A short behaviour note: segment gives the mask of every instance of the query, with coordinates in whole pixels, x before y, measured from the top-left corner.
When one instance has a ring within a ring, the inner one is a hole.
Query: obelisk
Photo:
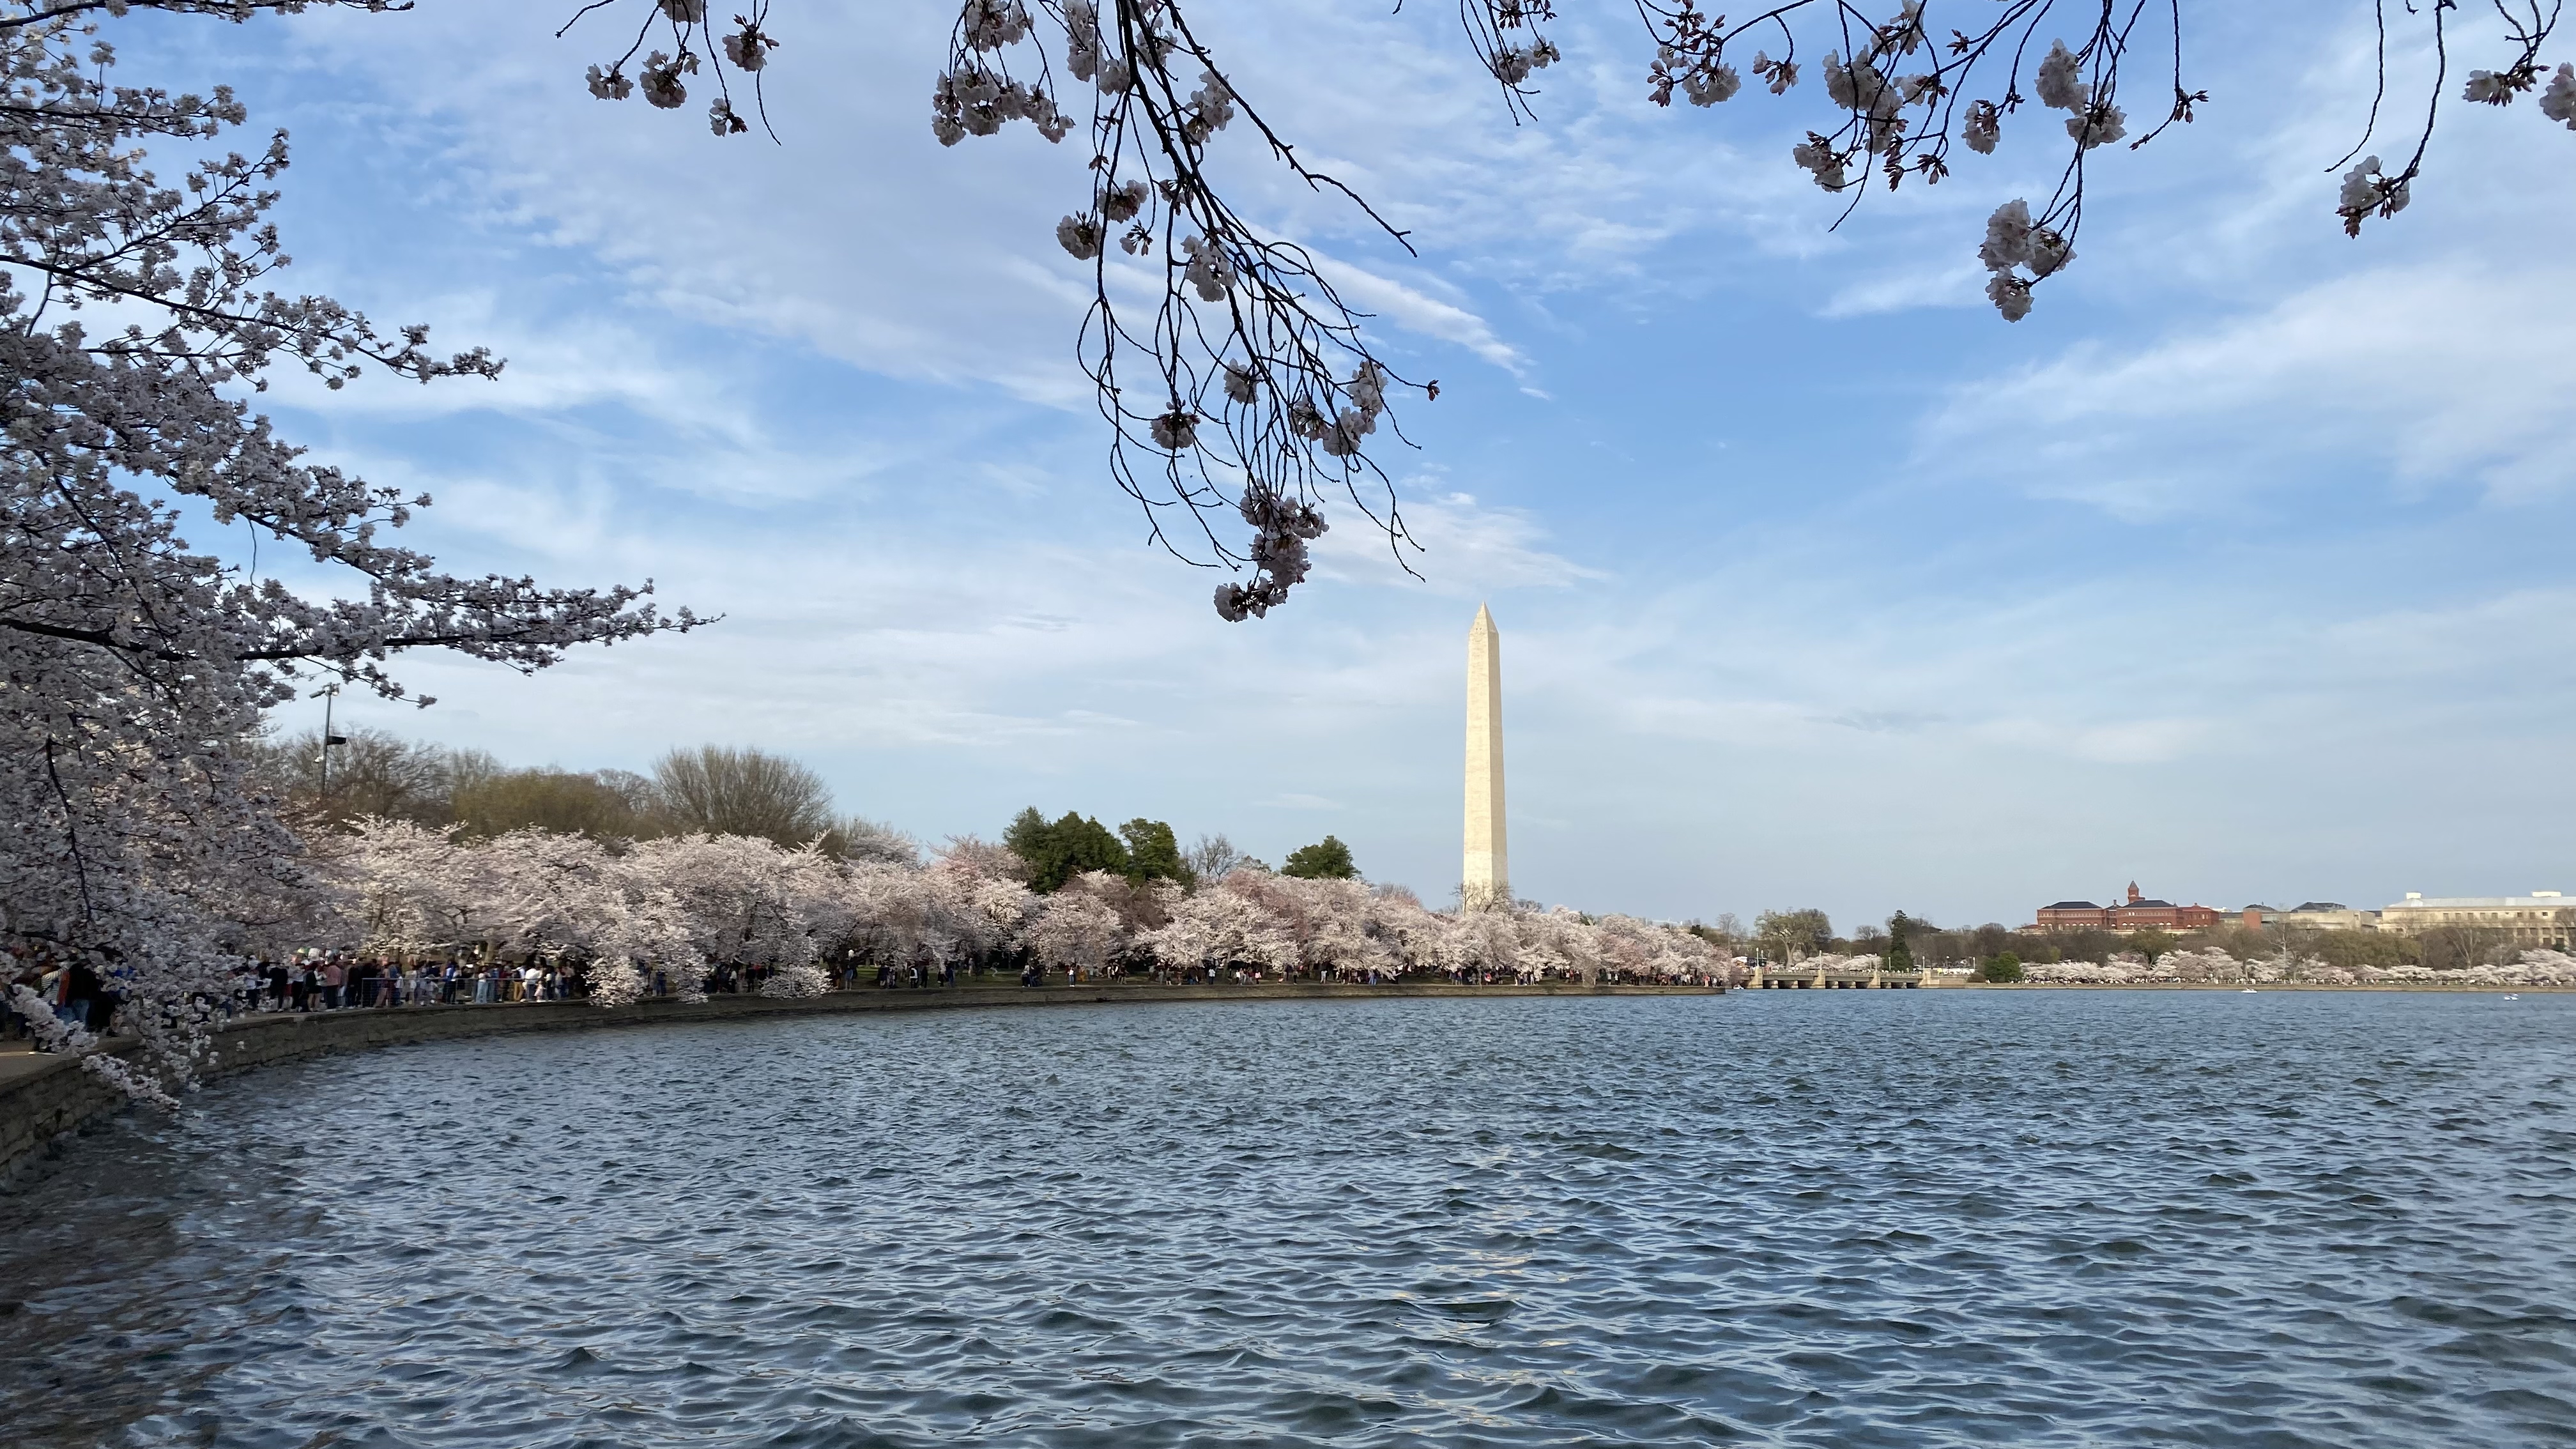
[[[1488,609],[1481,604],[1468,638],[1467,717],[1465,775],[1464,864],[1461,905],[1466,909],[1490,909],[1508,906],[1512,899],[1508,871],[1500,685],[1499,634]]]

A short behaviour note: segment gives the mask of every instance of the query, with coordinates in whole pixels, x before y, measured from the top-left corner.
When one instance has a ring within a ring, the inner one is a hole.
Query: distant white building
[[[2248,905],[2241,914],[2242,925],[2257,928],[2278,925],[2324,929],[2369,931],[2379,929],[2381,912],[2352,909],[2339,903],[2310,901],[2289,909],[2277,909],[2260,905]]]
[[[2404,900],[2384,907],[2379,913],[2378,929],[2411,936],[2439,926],[2466,926],[2505,930],[2516,947],[2567,950],[2576,937],[2576,902],[2555,891],[2537,891],[2525,896],[2440,898],[2408,893]]]

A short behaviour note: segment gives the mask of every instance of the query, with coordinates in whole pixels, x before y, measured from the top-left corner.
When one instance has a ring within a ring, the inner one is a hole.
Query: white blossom
[[[620,101],[633,93],[633,82],[613,67],[604,72],[595,64],[588,68],[587,79],[588,89],[595,98]]]
[[[1198,421],[1196,415],[1176,404],[1173,408],[1152,420],[1150,434],[1156,446],[1177,453],[1193,447],[1196,441],[1195,430]]]
[[[2030,288],[2028,283],[2005,271],[1998,271],[1992,275],[1986,288],[1986,294],[2007,322],[2017,322],[2027,316],[2031,308]]]
[[[1127,221],[1138,215],[1150,196],[1150,190],[1143,180],[1131,180],[1117,186],[1104,189],[1101,198],[1101,211],[1106,220],[1113,223]]]
[[[1224,81],[1212,71],[1202,71],[1202,84],[1189,98],[1192,114],[1189,122],[1194,142],[1203,143],[1211,132],[1224,129],[1236,113],[1235,97]]]
[[[2028,262],[2031,258],[2031,235],[2034,225],[2025,199],[2016,198],[1997,207],[1988,219],[1986,237],[1979,251],[1979,259],[1989,270],[2002,271]]]
[[[1373,360],[1362,364],[1346,385],[1346,389],[1355,406],[1365,415],[1372,419],[1385,408],[1385,375]]]
[[[1019,0],[965,0],[960,22],[963,39],[968,48],[980,51],[997,50],[1016,43],[1028,35],[1030,27],[1030,16]]]
[[[1971,102],[1967,109],[1962,126],[1962,140],[1971,150],[1981,154],[1992,154],[1999,142],[2000,111],[1992,102],[1981,99]]]
[[[1497,48],[1490,61],[1491,70],[1505,85],[1518,86],[1535,71],[1547,68],[1562,57],[1560,51],[1548,39],[1534,36],[1531,45],[1524,47],[1506,45]]]
[[[2572,131],[2576,131],[2576,64],[2561,63],[2556,69],[2538,102],[2539,108],[2546,118],[2560,122]]]
[[[1061,219],[1056,229],[1056,236],[1065,251],[1078,260],[1092,260],[1101,254],[1104,237],[1103,226],[1094,217],[1069,215]]]
[[[1076,80],[1092,80],[1098,72],[1102,51],[1096,12],[1088,0],[1066,0],[1062,10],[1067,32],[1067,68]]]
[[[745,19],[743,31],[725,37],[723,43],[726,56],[730,62],[746,72],[758,72],[766,66],[769,50],[777,47],[779,42],[758,28],[755,23]]]
[[[2065,122],[2068,134],[2087,150],[2118,141],[2125,136],[2125,114],[2117,105],[2094,105]]]
[[[1723,64],[1696,70],[1685,76],[1682,83],[1686,94],[1694,105],[1707,106],[1722,102],[1734,96],[1740,89],[1741,77],[1734,67]]]
[[[2081,60],[2059,40],[2052,43],[2051,49],[2038,66],[2035,83],[2037,96],[2041,103],[2055,109],[2080,112],[2091,102],[2090,87],[2082,78]]]
[[[1218,245],[1203,236],[1183,237],[1182,246],[1187,259],[1184,271],[1185,279],[1204,301],[1215,302],[1223,299],[1235,284],[1235,270]]]
[[[2029,266],[2035,279],[2052,275],[2073,260],[2074,253],[2063,236],[2051,229],[2035,228],[2031,235]]]
[[[649,55],[640,70],[640,83],[645,98],[650,105],[663,109],[674,109],[686,103],[687,91],[680,77],[684,68],[693,68],[694,57],[685,52],[677,61],[657,50]]]
[[[2357,235],[2364,220],[2374,213],[2383,218],[2390,217],[2405,209],[2410,200],[2410,180],[2402,175],[2392,177],[2382,173],[2380,159],[2375,155],[2365,157],[2342,178],[2337,210],[2344,219],[2347,234]]]
[[[1800,166],[1810,171],[1820,188],[1830,191],[1841,191],[1847,184],[1845,159],[1841,151],[1825,138],[1811,133],[1808,140],[1793,147],[1793,160]]]
[[[2463,99],[2469,102],[2502,106],[2510,103],[2515,92],[2507,76],[2494,72],[2479,70],[2470,72],[2464,88]]]

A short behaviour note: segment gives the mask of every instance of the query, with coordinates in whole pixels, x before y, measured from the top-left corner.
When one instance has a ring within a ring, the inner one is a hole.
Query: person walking
[[[39,977],[37,985],[38,996],[51,1008],[57,1020],[71,1021],[71,969],[68,962],[58,960],[49,964]]]

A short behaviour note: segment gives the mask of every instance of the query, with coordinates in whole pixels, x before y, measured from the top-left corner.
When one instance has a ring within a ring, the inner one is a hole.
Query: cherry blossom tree
[[[2297,951],[2271,948],[2267,942],[2265,952],[2240,957],[2213,945],[2167,951],[2152,963],[2136,952],[2121,952],[2102,964],[2080,961],[2028,964],[2024,976],[2033,983],[2063,985],[2181,984],[2244,986],[2281,985],[2576,986],[2576,958],[2554,950],[2523,950],[2509,959],[2445,971],[2412,964],[2337,966]]]
[[[761,968],[768,995],[815,996],[831,984],[821,963],[846,951],[875,963],[932,966],[997,961],[1023,953],[1049,969],[1108,975],[1132,966],[1342,981],[1415,975],[1624,982],[1702,982],[1722,976],[1728,964],[1688,930],[1616,915],[1594,920],[1567,909],[1429,913],[1410,891],[1335,879],[1298,879],[1247,866],[1188,890],[1169,880],[1140,884],[1097,870],[1040,897],[1018,878],[1025,863],[973,840],[955,841],[928,865],[841,858],[752,836],[690,836],[614,844],[532,829],[487,839],[443,834],[409,821],[368,819],[320,864],[343,915],[342,937],[371,951],[402,955],[539,956],[580,966],[595,1004],[620,1008],[642,1000],[657,977],[680,1000],[704,1000],[707,974],[720,964]]]
[[[821,989],[817,959],[822,948],[813,923],[832,895],[838,865],[813,846],[789,851],[759,837],[699,835],[637,842],[632,848],[634,868],[676,897],[703,967],[678,971],[672,978],[683,1000],[704,999],[704,966],[723,964],[757,968],[796,983],[787,994],[810,994]]]
[[[1166,926],[1139,939],[1158,961],[1180,970],[1249,966],[1259,969],[1286,969],[1296,964],[1299,953],[1286,923],[1242,892],[1222,884],[1194,892],[1176,905]]]
[[[235,951],[313,898],[297,842],[248,780],[243,749],[267,710],[321,679],[406,697],[388,669],[396,653],[432,647],[526,671],[547,667],[574,645],[616,642],[696,622],[656,612],[642,588],[554,589],[525,578],[456,576],[389,538],[428,502],[308,460],[249,405],[275,365],[298,366],[337,389],[372,371],[416,382],[493,377],[502,364],[481,350],[437,355],[419,326],[384,332],[336,300],[276,290],[287,255],[268,214],[288,158],[283,134],[163,177],[146,166],[148,145],[198,152],[247,120],[229,89],[182,95],[110,83],[117,54],[99,26],[135,7],[65,0],[17,0],[0,8],[0,398],[0,900],[8,933],[92,958],[125,1002],[122,1025],[146,1035],[157,1069],[184,1080],[201,1046],[203,1004],[222,997]],[[346,578],[349,592],[335,597],[252,577],[187,544],[176,499],[220,527],[239,525]],[[303,8],[296,0],[157,0],[142,8],[230,17]]]
[[[1097,973],[1107,969],[1125,944],[1125,932],[1117,912],[1095,894],[1079,890],[1062,890],[1042,897],[1024,938],[1029,952],[1043,966],[1053,970]]]

